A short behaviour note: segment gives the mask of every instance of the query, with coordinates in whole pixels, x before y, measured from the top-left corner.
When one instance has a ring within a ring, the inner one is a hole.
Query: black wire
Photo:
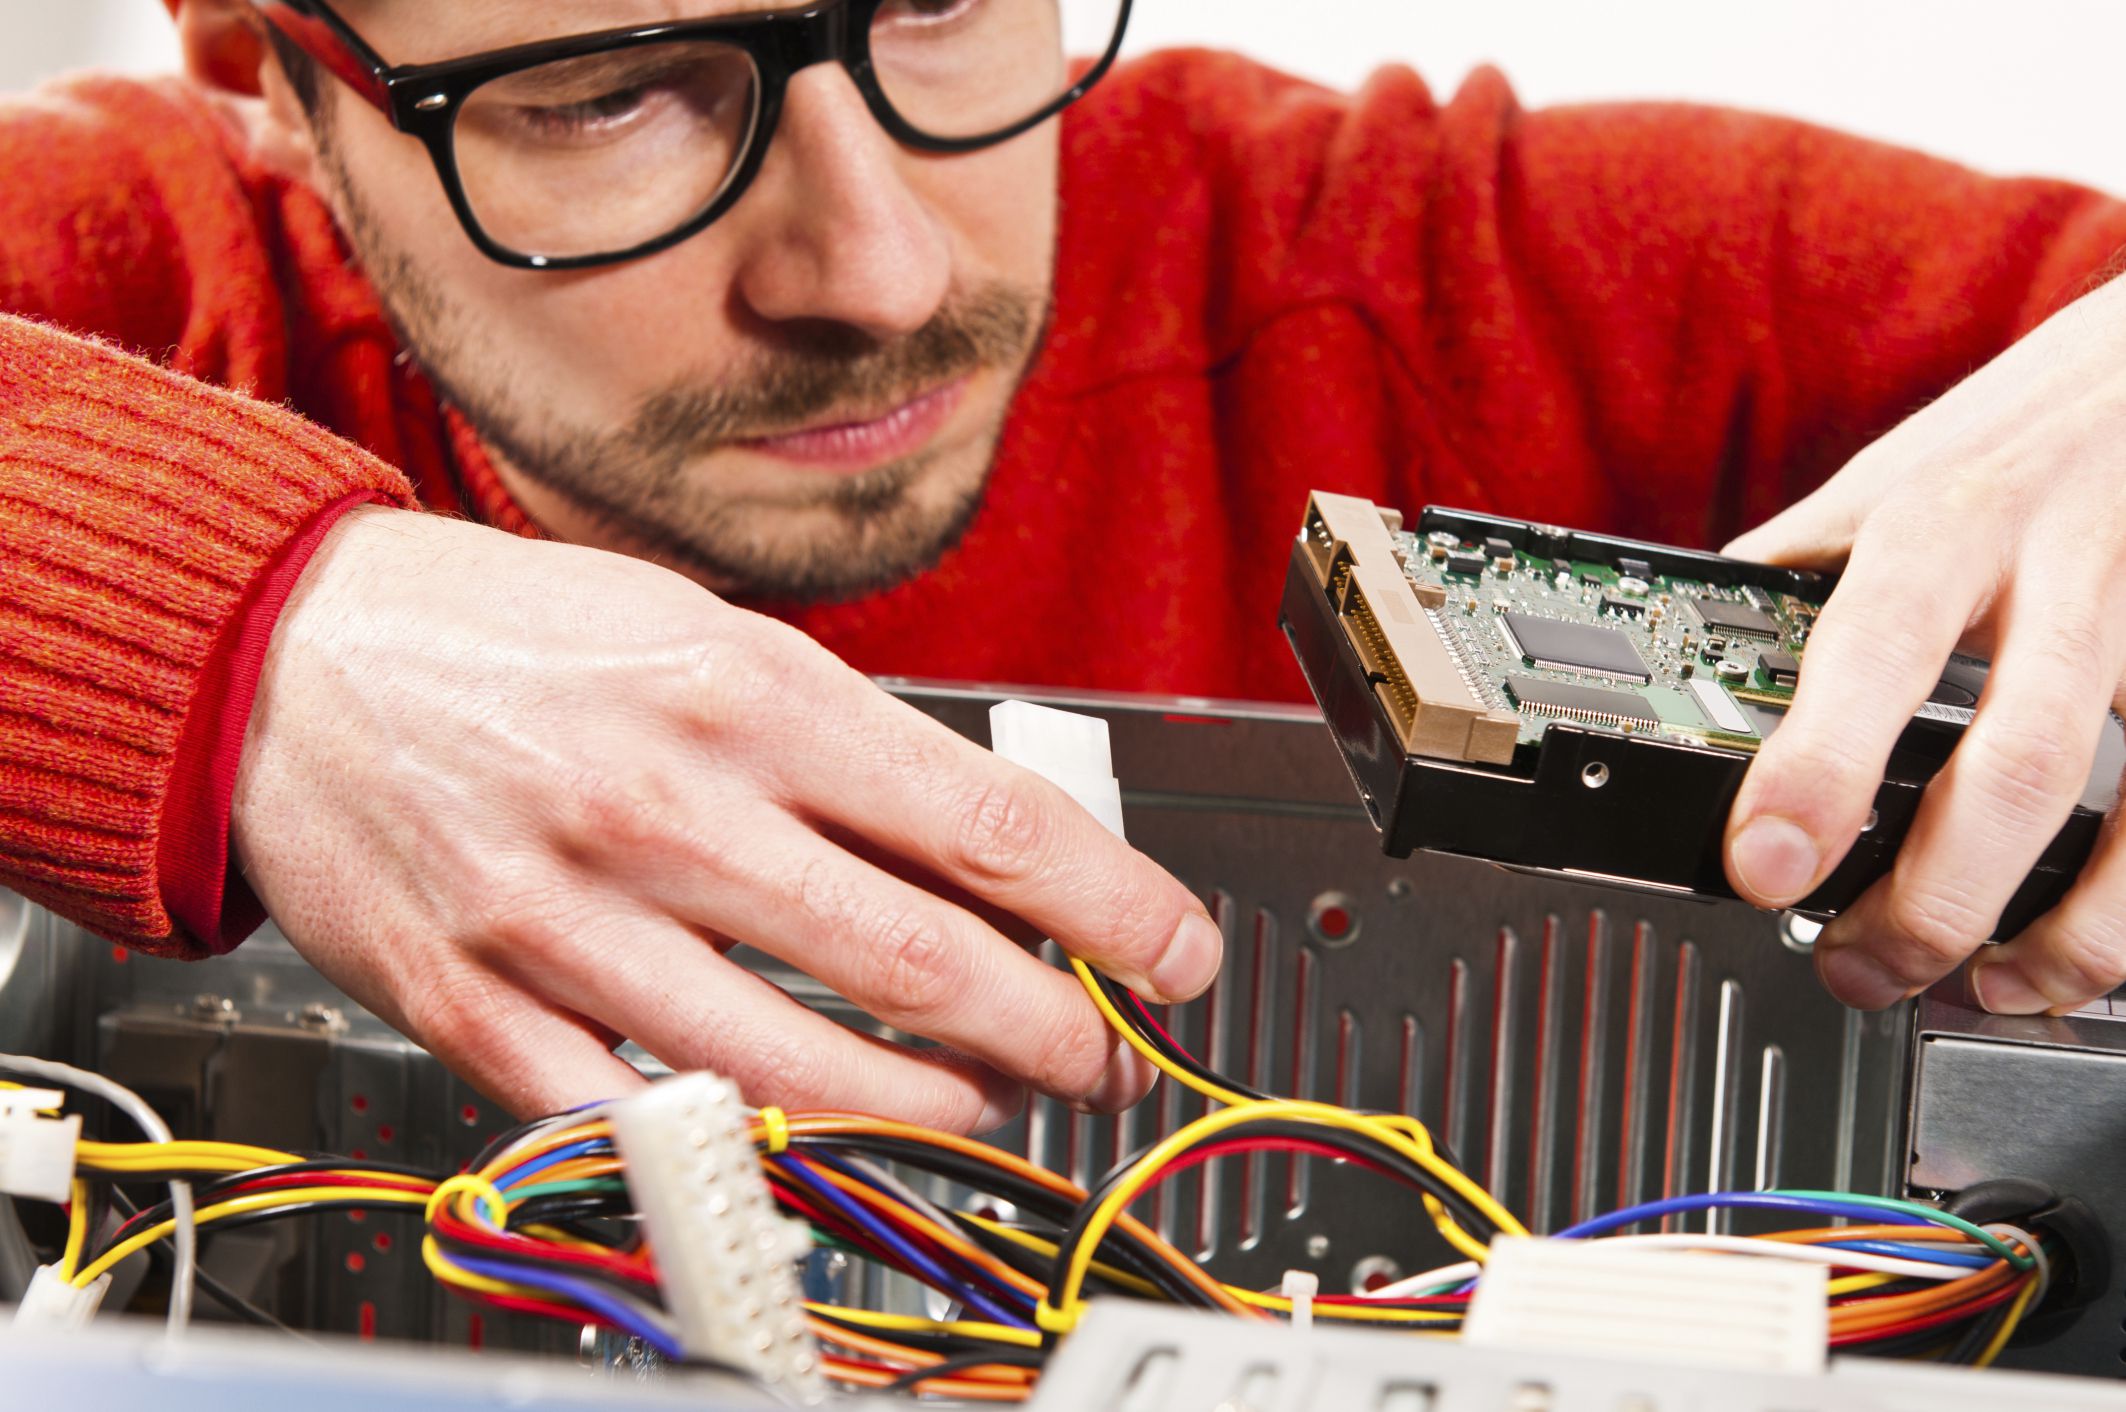
[[[1206,1151],[1214,1154],[1220,1149],[1259,1136],[1299,1139],[1328,1146],[1387,1169],[1388,1174],[1436,1197],[1460,1226],[1478,1240],[1497,1232],[1495,1225],[1459,1195],[1415,1162],[1363,1134],[1282,1118],[1265,1118],[1242,1123],[1175,1153],[1175,1160]],[[1095,1211],[1152,1148],[1148,1146],[1120,1161],[1097,1183],[1073,1216],[1052,1264],[1048,1284],[1052,1297],[1061,1291],[1074,1252],[1085,1242]]]
[[[200,1292],[246,1323],[275,1330],[305,1342],[315,1342],[266,1310],[244,1298],[201,1267],[195,1267],[194,1280]],[[174,1255],[167,1237],[147,1247],[147,1254],[158,1269],[174,1272]],[[110,1193],[113,1205],[128,1215],[137,1214],[138,1208],[121,1192],[114,1190]]]
[[[1059,1237],[1078,1212],[1078,1203],[1005,1169],[954,1152],[895,1137],[839,1134],[792,1138],[792,1147],[839,1146],[922,1170],[1015,1205],[1023,1212],[1051,1223]],[[1113,1228],[1096,1253],[1099,1259],[1146,1281],[1177,1303],[1208,1307],[1216,1303],[1203,1290],[1180,1273],[1151,1246],[1120,1226]],[[1044,1262],[1035,1278],[1047,1278],[1046,1256]]]
[[[1001,1366],[1040,1369],[1045,1365],[1046,1355],[1036,1350],[1019,1348],[1005,1348],[986,1353],[970,1354],[946,1360],[930,1367],[910,1370],[880,1388],[885,1392],[902,1392],[915,1390],[919,1384],[932,1379],[949,1377],[977,1368]]]
[[[331,1171],[372,1171],[435,1183],[442,1180],[433,1173],[409,1166],[340,1157],[324,1157],[222,1175],[214,1180],[194,1183],[195,1206],[209,1204],[214,1198],[263,1178]],[[141,1183],[164,1184],[172,1180],[190,1180],[195,1174],[181,1168],[153,1174],[113,1173],[91,1169],[80,1174],[93,1183],[107,1183],[115,1187],[122,1184]],[[171,1203],[166,1199],[140,1211],[127,1225],[141,1229],[172,1217]],[[122,1226],[113,1242],[132,1232]]]

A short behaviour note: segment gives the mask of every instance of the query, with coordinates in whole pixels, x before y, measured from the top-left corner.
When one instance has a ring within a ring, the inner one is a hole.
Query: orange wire
[[[944,1356],[924,1350],[913,1349],[884,1338],[857,1332],[816,1316],[807,1316],[807,1322],[821,1340],[913,1369],[930,1367],[945,1361]],[[991,1372],[979,1375],[969,1372],[952,1375],[972,1381],[1030,1385],[1038,1375],[1037,1370],[1010,1365],[999,1365]]]
[[[1026,1401],[1031,1394],[1031,1388],[979,1382],[956,1378],[926,1379],[917,1385],[917,1392],[967,1401],[1019,1403]],[[828,1357],[821,1360],[831,1378],[855,1385],[881,1389],[898,1379],[898,1374],[852,1365],[843,1360]]]
[[[1046,1294],[1046,1286],[1011,1267],[955,1232],[940,1226],[919,1211],[829,1167],[820,1166],[817,1175],[877,1211],[906,1224],[992,1273],[1015,1289],[1038,1300]]]
[[[1761,1239],[1801,1243],[1824,1243],[1849,1240],[1892,1240],[1918,1244],[1936,1243],[1978,1245],[1962,1233],[1945,1227],[1884,1224],[1780,1231],[1764,1234]]]
[[[1950,1309],[1991,1292],[2023,1275],[2004,1260],[1966,1277],[1944,1282],[1927,1290],[1844,1303],[1831,1309],[1831,1325],[1836,1332],[1848,1332],[1868,1329]]]
[[[789,1131],[805,1135],[844,1134],[894,1136],[952,1151],[996,1165],[1075,1203],[1083,1203],[1088,1195],[1078,1186],[1013,1154],[973,1140],[904,1123],[854,1114],[811,1113],[788,1116]],[[1147,1245],[1223,1310],[1244,1318],[1266,1319],[1274,1316],[1241,1301],[1193,1261],[1126,1211],[1117,1218],[1116,1225]],[[765,1128],[754,1128],[755,1143],[765,1140]]]

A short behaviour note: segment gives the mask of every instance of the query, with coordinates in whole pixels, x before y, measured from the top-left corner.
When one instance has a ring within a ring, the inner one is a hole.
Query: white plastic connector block
[[[13,1322],[16,1327],[34,1327],[72,1329],[84,1326],[92,1319],[112,1281],[111,1275],[105,1274],[84,1288],[76,1288],[65,1281],[56,1265],[38,1267],[16,1311]]]
[[[1636,1248],[1627,1243],[1518,1237],[1494,1238],[1463,1329],[1463,1342],[1511,1350],[1577,1353],[1655,1363],[1677,1363],[1773,1373],[1822,1373],[1828,1361],[1827,1267],[1739,1254]]]
[[[63,1104],[65,1095],[53,1089],[0,1089],[0,1194],[58,1203],[68,1201],[75,1168],[75,1155],[82,1124],[81,1116],[45,1116]]]
[[[1105,720],[1014,700],[1000,703],[990,709],[993,753],[1028,769],[1062,788],[1117,836],[1124,834],[1120,788],[1113,772],[1111,745]]]
[[[613,1105],[608,1113],[630,1196],[645,1225],[647,1239],[685,1355],[740,1369],[807,1405],[824,1399],[826,1390],[818,1346],[807,1328],[795,1264],[810,1252],[807,1228],[778,1214],[748,1131],[752,1121],[735,1085],[714,1073],[691,1073],[673,1076]]]

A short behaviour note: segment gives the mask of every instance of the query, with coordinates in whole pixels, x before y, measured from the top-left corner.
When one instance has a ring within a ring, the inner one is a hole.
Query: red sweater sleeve
[[[0,882],[108,936],[162,954],[201,955],[219,939],[179,930],[165,907],[157,850],[181,739],[194,710],[248,709],[248,701],[201,696],[208,663],[261,576],[328,507],[354,496],[410,504],[406,480],[381,462],[283,409],[205,386],[104,346],[0,315]]]

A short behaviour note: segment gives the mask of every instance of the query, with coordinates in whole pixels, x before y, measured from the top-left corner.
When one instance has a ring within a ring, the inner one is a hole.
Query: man
[[[188,0],[186,84],[64,83],[0,113],[0,410],[6,881],[125,942],[187,956],[235,945],[264,904],[316,965],[516,1110],[561,1108],[632,1082],[612,1043],[735,1074],[755,1101],[861,1108],[976,1129],[1009,1114],[1024,1082],[1095,1108],[1128,1104],[1149,1081],[1069,983],[1020,948],[1046,933],[1162,1001],[1197,994],[1216,971],[1220,937],[1193,897],[1042,785],[871,689],[861,671],[1234,695],[1298,695],[1271,617],[1283,550],[1308,488],[1465,504],[1672,540],[1716,542],[1829,481],[1731,552],[1846,569],[1790,721],[1751,771],[1727,840],[1737,888],[1768,907],[1805,895],[1858,835],[1889,747],[1959,638],[1999,658],[1993,687],[1890,878],[1822,937],[1823,978],[1853,1004],[1884,1006],[1961,964],[2071,805],[2126,666],[2126,487],[2107,433],[2126,395],[2126,320],[2095,277],[2126,238],[2126,209],[2058,183],[2001,181],[1786,122],[1673,106],[1521,114],[1489,73],[1443,107],[1399,70],[1347,100],[1213,54],[1155,57],[1106,76],[1067,66],[1057,21],[1087,53],[1115,37],[1115,0],[858,0],[772,15],[749,3]],[[1975,972],[1979,998],[2005,1012],[2076,1003],[2126,977],[2126,851],[2112,834],[2062,907]],[[942,1048],[917,1053],[846,1034],[723,957],[735,942],[766,950]]]

